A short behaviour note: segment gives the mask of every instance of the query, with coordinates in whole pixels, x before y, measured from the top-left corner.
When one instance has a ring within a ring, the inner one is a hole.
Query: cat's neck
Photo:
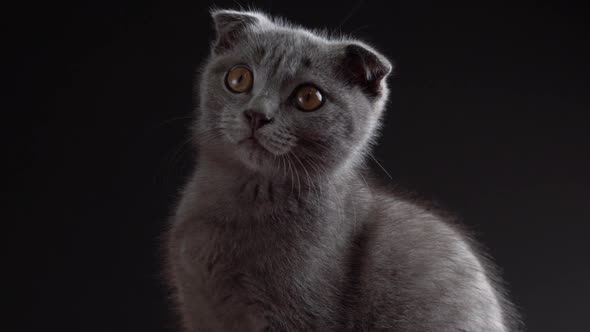
[[[341,210],[345,204],[350,195],[367,185],[358,171],[352,170],[336,173],[311,174],[303,172],[288,172],[271,176],[257,172],[237,163],[225,162],[203,157],[199,160],[194,179],[195,189],[201,198],[214,203],[217,208],[233,209],[243,214],[253,213],[258,214],[270,213],[275,214],[296,210],[324,209]]]

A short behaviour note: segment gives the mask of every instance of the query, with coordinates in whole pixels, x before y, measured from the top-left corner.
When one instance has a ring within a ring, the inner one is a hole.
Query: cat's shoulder
[[[385,317],[390,314],[388,304],[395,300],[410,303],[425,303],[423,315],[415,311],[416,317],[432,317],[427,313],[437,312],[441,319],[425,322],[425,326],[440,326],[453,321],[464,321],[464,330],[479,330],[480,323],[473,320],[478,319],[492,331],[501,331],[502,317],[500,305],[503,301],[501,294],[497,292],[494,268],[465,228],[456,222],[448,213],[403,195],[399,195],[394,192],[381,190],[375,193],[372,213],[365,226],[364,245],[363,275],[374,282],[365,290],[371,300],[370,311]],[[396,294],[390,294],[385,290],[392,289],[392,285],[396,285]]]
[[[458,236],[467,236],[467,230],[457,221],[457,217],[453,215],[433,202],[425,199],[416,194],[399,187],[386,186],[375,182],[372,185],[372,204],[370,221],[376,228],[396,230],[399,232],[406,232],[417,233],[425,235],[431,234],[446,235],[453,237]]]
[[[469,229],[458,221],[456,217],[431,203],[416,198],[387,188],[380,188],[374,191],[374,203],[364,228],[364,236],[367,251],[371,256],[368,260],[379,266],[392,266],[392,273],[400,273],[399,269],[412,272],[425,278],[437,279],[437,283],[455,282],[459,279],[469,284],[475,284],[480,283],[486,271],[493,279],[495,274],[494,265],[490,263],[484,250],[478,243]]]

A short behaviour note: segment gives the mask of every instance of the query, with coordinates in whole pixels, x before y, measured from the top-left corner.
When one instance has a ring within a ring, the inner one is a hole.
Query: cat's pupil
[[[250,70],[242,66],[236,66],[229,71],[227,75],[226,81],[226,85],[232,92],[237,93],[241,93],[245,92],[251,88],[252,84],[252,74]]]
[[[313,111],[319,108],[322,104],[323,98],[321,94],[318,89],[312,86],[305,86],[298,89],[296,93],[296,102],[299,108],[304,111]]]

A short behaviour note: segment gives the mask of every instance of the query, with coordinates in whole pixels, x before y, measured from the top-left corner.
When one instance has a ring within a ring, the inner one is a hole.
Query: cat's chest
[[[305,312],[297,312],[298,308],[310,308],[332,306],[335,298],[329,294],[335,285],[328,275],[319,271],[319,266],[325,269],[331,262],[321,262],[321,256],[312,252],[317,251],[311,243],[292,234],[280,232],[268,227],[233,228],[228,226],[219,228],[193,222],[179,228],[178,235],[179,245],[177,252],[180,268],[180,277],[186,285],[190,285],[192,296],[204,306],[209,306],[226,319],[254,321],[258,324],[262,321],[285,315],[300,316],[310,316]],[[328,296],[319,296],[323,292]],[[261,312],[266,318],[261,319]],[[335,274],[339,273],[334,267]]]
[[[281,283],[287,283],[287,279],[297,271],[301,260],[302,249],[296,240],[262,226],[247,224],[248,220],[242,220],[242,226],[236,224],[213,225],[207,222],[189,221],[177,227],[176,236],[178,245],[176,251],[179,272],[193,284],[199,284],[210,292],[212,297],[226,297],[221,293],[242,294],[250,298],[263,298],[274,291]]]

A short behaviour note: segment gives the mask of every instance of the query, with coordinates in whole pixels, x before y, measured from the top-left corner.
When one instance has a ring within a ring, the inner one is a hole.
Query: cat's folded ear
[[[216,39],[213,44],[213,52],[217,54],[221,53],[231,48],[242,35],[247,28],[260,22],[261,16],[254,13],[244,12],[229,10],[215,10],[211,12],[211,14],[213,20],[216,33]]]
[[[362,91],[370,97],[376,97],[380,95],[382,87],[381,83],[383,79],[387,77],[392,70],[392,65],[385,57],[369,47],[360,43],[352,43],[344,46],[344,54],[341,63],[341,67],[339,71],[349,83],[357,85],[362,89]]]

